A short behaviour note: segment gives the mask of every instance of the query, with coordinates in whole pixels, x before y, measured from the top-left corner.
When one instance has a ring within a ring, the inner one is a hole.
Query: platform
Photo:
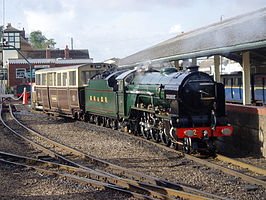
[[[232,104],[227,104],[226,107],[227,113],[229,120],[229,122],[233,125],[234,129],[233,136],[229,138],[224,138],[222,142],[229,144],[227,151],[232,149],[228,148],[231,146],[235,147],[233,149],[242,153],[240,154],[255,155],[266,157],[266,107],[247,106]],[[221,149],[222,151],[227,149]],[[223,148],[222,146],[219,148]]]

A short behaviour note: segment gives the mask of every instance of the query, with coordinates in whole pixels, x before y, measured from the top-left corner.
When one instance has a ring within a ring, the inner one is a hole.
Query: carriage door
[[[125,114],[125,96],[124,83],[123,79],[119,80],[118,81],[118,88],[116,102],[117,100],[116,104],[117,102],[117,114],[120,116],[124,116]]]
[[[41,79],[42,77],[42,86],[45,86],[42,89],[42,93],[41,91],[42,96],[43,108],[46,109],[50,109],[49,93],[49,87],[47,79],[47,74],[45,73],[43,73]]]

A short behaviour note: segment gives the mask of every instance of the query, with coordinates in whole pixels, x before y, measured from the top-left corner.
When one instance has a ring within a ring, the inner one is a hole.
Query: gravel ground
[[[55,140],[94,156],[128,168],[158,177],[164,178],[173,181],[194,187],[201,190],[233,199],[266,199],[265,189],[259,186],[251,185],[237,178],[230,176],[218,171],[183,158],[181,154],[173,153],[145,142],[139,141],[126,135],[99,127],[92,126],[86,123],[69,120],[48,118],[43,115],[30,113],[25,110],[17,115],[25,124],[29,124],[32,128]]]
[[[1,189],[0,192],[0,199],[4,200],[17,199],[15,200],[22,199],[32,200],[39,199],[76,199],[83,200],[87,199],[91,200],[98,199],[127,199],[126,195],[122,198],[121,197],[122,195],[109,190],[98,190],[94,188],[66,180],[44,175],[42,174],[2,164],[0,164]]]
[[[20,168],[0,163],[0,199],[7,200],[14,199],[18,200],[22,199],[33,200],[38,199],[42,200],[59,199],[95,200],[95,199],[99,200],[106,199],[131,200],[136,199],[124,194],[107,189],[102,189],[89,186],[65,179],[47,175],[25,169]],[[0,151],[12,153],[26,156],[30,156],[36,154],[36,150],[16,137],[8,130],[0,123]]]

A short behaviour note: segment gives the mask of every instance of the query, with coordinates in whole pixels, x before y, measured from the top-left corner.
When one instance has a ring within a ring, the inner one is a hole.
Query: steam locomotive
[[[90,78],[86,86],[82,86],[73,93],[73,88],[66,93],[70,103],[63,109],[59,99],[48,85],[42,99],[46,99],[46,104],[41,108],[47,112],[55,112],[61,115],[66,115],[115,129],[122,129],[136,135],[140,135],[147,139],[151,139],[157,142],[162,142],[164,145],[177,147],[182,144],[183,149],[186,153],[199,152],[207,152],[211,153],[215,152],[215,147],[214,142],[217,137],[222,136],[231,136],[233,129],[228,123],[225,113],[225,103],[224,86],[220,83],[216,83],[208,74],[198,71],[198,66],[189,67],[185,72],[179,72],[174,68],[165,68],[159,71],[151,69],[113,70],[113,68],[102,71]],[[42,106],[40,89],[37,83],[36,88],[37,96],[36,105]],[[46,68],[46,71],[39,70],[37,73],[49,73]],[[38,77],[46,77],[45,76],[36,76],[38,83]],[[54,67],[52,72],[56,72]]]

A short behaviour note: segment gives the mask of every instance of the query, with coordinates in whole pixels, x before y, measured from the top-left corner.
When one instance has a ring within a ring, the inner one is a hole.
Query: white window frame
[[[26,69],[24,68],[17,68],[16,71],[16,77],[17,79],[24,78],[26,78]],[[24,72],[24,74],[22,78],[21,75],[18,76],[18,71],[21,70],[20,74],[21,72],[22,73],[23,70]]]

